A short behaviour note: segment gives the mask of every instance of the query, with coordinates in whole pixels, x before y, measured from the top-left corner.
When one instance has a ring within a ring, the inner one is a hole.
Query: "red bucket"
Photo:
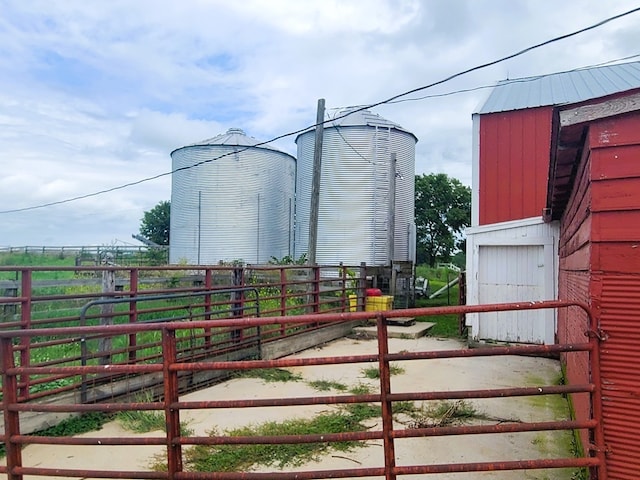
[[[382,296],[382,292],[380,289],[376,288],[369,288],[365,290],[365,295],[368,297],[377,297]]]

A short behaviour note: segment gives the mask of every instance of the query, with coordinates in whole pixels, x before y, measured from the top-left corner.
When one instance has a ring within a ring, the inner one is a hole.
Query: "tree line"
[[[415,179],[415,220],[417,235],[417,263],[434,266],[439,262],[452,262],[464,265],[465,238],[463,230],[470,225],[471,215],[471,189],[456,179],[442,173],[417,175]],[[159,245],[170,245],[170,201],[161,201],[149,211],[145,211],[140,225],[140,235]]]

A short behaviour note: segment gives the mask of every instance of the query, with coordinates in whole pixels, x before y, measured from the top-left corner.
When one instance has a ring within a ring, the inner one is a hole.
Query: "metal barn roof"
[[[500,81],[496,86],[477,113],[484,114],[546,106],[576,103],[633,89],[640,88],[640,61],[620,64],[575,70],[545,75]]]

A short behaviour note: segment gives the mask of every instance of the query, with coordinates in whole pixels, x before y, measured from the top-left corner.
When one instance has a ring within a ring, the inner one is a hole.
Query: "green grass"
[[[416,321],[425,322],[432,322],[436,324],[429,330],[428,335],[436,337],[444,337],[459,338],[459,316],[456,314],[451,314],[447,315],[434,315],[417,317]],[[441,307],[453,305],[458,305],[459,289],[457,285],[451,288],[449,298],[446,294],[432,299],[416,299],[416,307],[420,308],[427,307]],[[432,285],[432,290],[435,288]]]
[[[347,385],[338,382],[326,380],[316,380],[314,381],[307,382],[307,384],[316,390],[321,391],[328,391],[332,390],[343,391],[347,391],[348,389]]]
[[[362,374],[367,378],[372,379],[380,379],[380,372],[378,366],[374,367],[368,367],[361,370]],[[390,364],[389,369],[391,375],[397,375],[402,374],[406,371],[404,368],[395,364]]]
[[[428,332],[429,336],[439,337],[460,338],[459,329],[459,319],[458,315],[434,315],[417,317],[416,321],[436,323]],[[429,279],[431,293],[435,292],[457,277],[457,273],[440,268],[431,268],[425,265],[418,265],[416,268],[416,276],[420,276]],[[437,307],[458,305],[459,301],[459,286],[455,285],[437,297],[432,299],[424,298],[416,298],[416,307],[420,308],[429,307]]]
[[[295,382],[303,380],[301,374],[295,374],[285,369],[271,368],[265,368],[263,369],[252,369],[238,372],[237,376],[244,378],[259,378],[266,382]]]
[[[432,404],[424,405],[419,409],[415,408],[406,412],[413,419],[408,428],[417,428],[440,427],[459,423],[463,423],[473,418],[484,418],[483,414],[479,414],[472,404],[464,400],[456,401],[440,401]]]
[[[102,426],[111,420],[113,416],[100,412],[89,412],[81,415],[68,418],[62,421],[56,425],[32,434],[32,436],[50,436],[55,437],[70,436],[93,431],[100,430]],[[0,458],[6,456],[6,448],[3,443],[0,447]]]
[[[185,466],[189,471],[216,472],[248,471],[255,465],[274,466],[281,469],[290,466],[298,466],[309,460],[317,459],[320,455],[330,450],[347,451],[357,447],[358,442],[339,442],[330,444],[325,443],[300,443],[271,445],[267,444],[245,445],[198,445],[184,452]],[[319,434],[340,433],[346,431],[361,431],[366,428],[350,415],[340,412],[320,414],[312,419],[293,419],[282,422],[266,422],[260,425],[244,427],[224,432],[229,436],[288,435]]]
[[[116,414],[116,420],[126,429],[136,433],[144,433],[158,430],[162,431],[166,431],[166,422],[164,412],[158,411],[121,411]],[[187,422],[180,422],[180,431],[182,436],[190,436],[194,431],[189,427]]]
[[[331,451],[350,451],[365,444],[362,442],[345,441],[341,442],[297,443],[271,445],[267,444],[237,445],[197,445],[184,452],[185,466],[188,471],[211,472],[247,472],[257,465],[270,466],[280,468],[298,466],[308,461],[317,460],[321,455]],[[367,427],[361,422],[380,415],[380,407],[368,404],[351,404],[337,411],[321,414],[311,419],[292,419],[281,422],[270,422],[224,431],[225,436],[241,436],[325,434],[364,431]],[[162,457],[152,466],[156,470],[166,469],[166,462]],[[214,430],[211,435],[218,435]]]

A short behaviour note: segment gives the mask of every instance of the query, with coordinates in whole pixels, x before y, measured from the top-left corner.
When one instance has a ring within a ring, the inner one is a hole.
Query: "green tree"
[[[159,245],[169,245],[170,237],[170,201],[161,201],[149,211],[145,211],[140,226],[140,234],[145,238]]]
[[[449,177],[445,174],[422,175],[416,176],[415,191],[415,219],[417,234],[418,263],[426,263],[432,267],[440,260],[449,261],[452,253],[464,246],[464,229],[470,225],[471,211],[471,189],[461,184],[459,180]]]

